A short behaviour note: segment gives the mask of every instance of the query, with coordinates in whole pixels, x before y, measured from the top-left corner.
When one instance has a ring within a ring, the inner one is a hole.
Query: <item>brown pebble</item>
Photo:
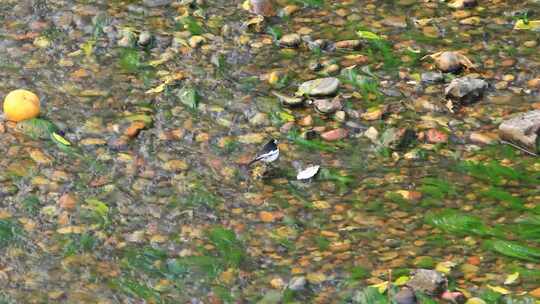
[[[504,67],[510,67],[514,66],[515,62],[515,59],[509,58],[508,59],[504,59],[501,63],[501,66]]]
[[[301,126],[311,126],[313,123],[313,119],[311,115],[307,115],[300,120],[298,124]]]
[[[295,123],[293,122],[288,122],[284,124],[280,127],[280,132],[283,133],[287,133],[294,127]]]
[[[145,128],[145,123],[141,121],[135,121],[130,124],[130,126],[125,130],[124,135],[125,135],[129,137],[134,137],[138,135],[141,130]]]
[[[430,129],[425,132],[426,138],[426,140],[430,143],[444,143],[448,142],[448,136],[446,133],[436,129]]]
[[[530,88],[540,88],[540,77],[532,79],[527,82],[527,86]]]
[[[346,137],[347,137],[348,133],[347,130],[340,128],[332,130],[322,133],[321,136],[322,138],[327,141],[335,141],[340,140]]]
[[[60,198],[58,201],[59,206],[64,209],[69,210],[71,210],[75,208],[77,204],[77,199],[73,194],[69,193],[64,193]]]

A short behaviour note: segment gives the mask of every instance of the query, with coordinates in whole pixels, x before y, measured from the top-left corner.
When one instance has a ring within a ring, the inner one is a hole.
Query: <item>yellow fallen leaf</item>
[[[455,263],[451,261],[444,261],[446,262],[441,262],[436,265],[436,270],[445,274],[447,274],[450,272],[452,268],[456,266],[456,263]]]
[[[306,277],[308,281],[312,284],[319,284],[323,282],[327,279],[325,274],[320,272],[317,272],[313,273],[308,273]]]
[[[540,28],[540,20],[530,20],[527,22],[526,22],[522,19],[521,19],[517,21],[514,27],[514,29],[519,30],[539,30]]]
[[[149,64],[150,65],[155,67],[162,64],[166,62],[174,57],[174,53],[173,52],[168,50],[168,51],[165,52],[161,54],[160,58],[155,60],[150,61]]]
[[[250,11],[251,9],[251,5],[249,0],[247,0],[243,2],[242,5],[242,9],[247,10],[245,11]]]
[[[505,295],[511,294],[512,293],[508,290],[502,287],[498,286],[487,285],[488,288],[495,292]]]
[[[146,91],[145,94],[153,94],[160,93],[165,89],[166,85],[167,84],[163,83],[154,88]]]
[[[330,208],[330,204],[328,202],[320,200],[321,201],[315,201],[312,203],[314,207],[314,208],[319,209],[326,209]]]
[[[378,292],[382,294],[385,293],[388,287],[388,281],[384,281],[384,282],[378,284],[372,285],[369,287],[373,287],[378,289]]]
[[[473,298],[469,298],[465,304],[485,304],[487,303],[483,300],[479,298],[475,297]]]
[[[167,75],[162,79],[163,83],[154,88],[146,91],[145,93],[147,94],[151,94],[160,93],[165,89],[165,87],[175,81],[185,78],[185,74],[181,72],[177,72],[177,73],[171,75]]]
[[[84,227],[80,226],[67,226],[65,227],[64,227],[57,229],[57,233],[62,234],[80,234],[84,231]]]
[[[507,276],[504,282],[504,285],[510,285],[516,282],[518,279],[520,275],[519,271],[514,273]]]
[[[406,284],[410,279],[410,277],[408,276],[403,276],[399,277],[399,278],[395,280],[394,284],[397,286],[401,286]]]

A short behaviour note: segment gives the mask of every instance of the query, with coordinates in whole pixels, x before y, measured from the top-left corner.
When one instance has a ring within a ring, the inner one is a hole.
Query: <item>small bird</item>
[[[276,161],[279,157],[279,151],[278,142],[276,139],[272,139],[267,143],[265,144],[260,152],[247,166],[249,166],[258,161],[261,161],[265,163],[270,163]]]

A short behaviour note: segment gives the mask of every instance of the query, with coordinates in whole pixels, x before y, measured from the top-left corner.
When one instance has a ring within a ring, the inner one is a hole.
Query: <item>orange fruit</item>
[[[28,119],[37,117],[39,115],[40,109],[39,97],[35,94],[27,90],[22,89],[18,89],[8,93],[4,100],[3,110],[8,120],[12,121],[17,122]]]

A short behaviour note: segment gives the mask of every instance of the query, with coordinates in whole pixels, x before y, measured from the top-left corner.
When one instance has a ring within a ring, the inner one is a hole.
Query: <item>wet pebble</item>
[[[347,130],[340,128],[332,130],[328,131],[327,131],[321,134],[321,138],[327,141],[337,141],[345,138],[348,134]]]
[[[426,72],[421,74],[421,78],[422,82],[427,83],[435,83],[442,82],[444,79],[443,74],[440,72]]]
[[[335,48],[338,49],[357,49],[361,47],[361,41],[359,40],[342,40],[344,41],[339,41],[334,44]]]
[[[296,47],[300,44],[301,40],[301,36],[295,33],[291,33],[293,34],[287,34],[282,37],[279,41],[279,43],[281,46],[290,47]]]
[[[342,108],[341,99],[338,95],[337,97],[336,97],[332,99],[322,99],[316,100],[312,103],[317,111],[323,114],[331,114],[341,109]]]
[[[321,96],[333,95],[337,90],[340,83],[338,79],[334,77],[328,77],[326,78],[321,78],[313,80],[307,81],[301,84],[298,90],[297,95]]]
[[[442,131],[435,129],[430,129],[425,132],[425,134],[427,142],[432,143],[447,143],[448,141],[448,134]]]

